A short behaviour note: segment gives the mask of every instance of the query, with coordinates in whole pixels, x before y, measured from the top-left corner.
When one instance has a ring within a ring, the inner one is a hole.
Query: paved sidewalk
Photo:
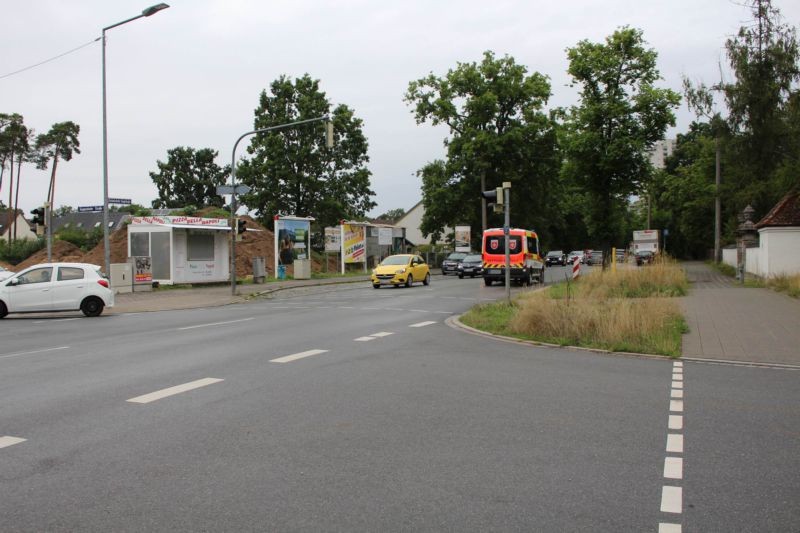
[[[290,280],[257,284],[237,285],[237,296],[232,295],[230,285],[217,285],[208,287],[196,286],[189,288],[164,289],[151,292],[139,292],[115,295],[115,304],[113,308],[107,310],[107,314],[172,310],[198,308],[219,306],[243,302],[249,298],[259,294],[265,294],[289,288],[347,283],[365,283],[370,277],[365,275],[343,278],[318,279],[306,280]]]
[[[683,338],[682,357],[772,364],[800,365],[800,301],[784,294],[761,288],[745,288],[737,284],[733,279],[718,273],[706,264],[698,262],[687,262],[682,264],[690,282],[689,296],[681,299],[684,312],[690,330]]]

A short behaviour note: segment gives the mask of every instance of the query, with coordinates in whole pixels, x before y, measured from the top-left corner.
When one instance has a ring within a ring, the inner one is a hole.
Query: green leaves
[[[250,157],[237,164],[237,180],[251,187],[252,191],[240,199],[265,222],[278,214],[315,217],[321,225],[333,225],[343,218],[360,218],[377,204],[371,199],[375,194],[370,188],[370,172],[365,165],[369,162],[367,140],[363,133],[363,121],[356,117],[353,110],[342,104],[333,109],[324,92],[320,91],[319,82],[307,74],[295,80],[283,76],[272,83],[269,91],[262,91],[255,114],[254,129],[268,128],[319,117],[329,114],[334,125],[334,147],[327,148],[323,121],[290,127],[255,135],[247,149]]]
[[[425,212],[421,228],[424,233],[439,238],[444,227],[467,223],[477,228],[481,226],[480,190],[499,186],[505,181],[512,181],[512,197],[525,199],[514,212],[515,225],[541,228],[547,224],[547,198],[541,194],[558,173],[555,143],[554,122],[541,111],[550,95],[550,85],[547,77],[538,73],[528,74],[526,67],[519,65],[509,56],[498,58],[488,50],[479,63],[460,63],[440,78],[433,74],[409,83],[404,100],[411,106],[417,123],[445,124],[450,128],[450,136],[444,140],[447,151],[447,160],[430,162],[418,172],[423,181],[422,189]],[[492,218],[488,225],[498,225],[498,221]]]
[[[197,149],[179,146],[167,151],[167,162],[157,161],[158,172],[149,172],[150,176],[158,190],[158,198],[152,202],[153,208],[180,208],[188,205],[201,206],[214,206],[221,207],[224,199],[216,193],[216,187],[225,183],[230,172],[229,167],[219,167],[215,162],[218,152],[209,148]]]

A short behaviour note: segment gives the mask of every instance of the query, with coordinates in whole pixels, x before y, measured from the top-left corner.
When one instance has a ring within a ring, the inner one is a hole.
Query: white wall
[[[763,275],[771,276],[785,274],[791,275],[800,273],[800,227],[769,227],[759,230],[762,254],[760,264]]]

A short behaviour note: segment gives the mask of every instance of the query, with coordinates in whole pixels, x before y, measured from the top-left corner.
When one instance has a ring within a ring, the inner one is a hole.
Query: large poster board
[[[362,225],[342,224],[342,245],[343,264],[366,263],[366,227]]]
[[[326,227],[324,231],[325,231],[325,252],[341,252],[341,232],[340,228],[336,227]]]
[[[275,220],[275,235],[277,236],[275,245],[276,265],[292,265],[295,259],[304,259],[308,258],[308,251],[310,244],[310,220],[304,219],[283,219],[279,218]]]
[[[455,252],[471,252],[470,240],[471,242],[470,236],[471,226],[455,226]]]

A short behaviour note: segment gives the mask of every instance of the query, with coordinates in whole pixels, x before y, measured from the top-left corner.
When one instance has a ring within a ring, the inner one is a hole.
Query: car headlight
[[[394,273],[398,274],[402,274],[406,272],[406,268],[403,268],[398,270]]]

